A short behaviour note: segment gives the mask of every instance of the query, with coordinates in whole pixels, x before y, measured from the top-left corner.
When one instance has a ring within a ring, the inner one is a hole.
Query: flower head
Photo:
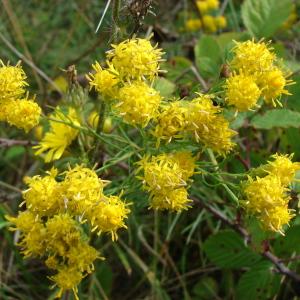
[[[167,210],[179,212],[187,209],[191,206],[189,205],[192,201],[188,198],[188,193],[186,189],[183,187],[182,188],[178,188],[173,190],[168,191],[168,193],[156,193],[151,197],[150,204],[150,208],[162,210]]]
[[[296,162],[297,163],[293,163],[291,159],[292,159],[293,155],[284,155],[276,154],[271,156],[272,160],[267,162],[269,163],[268,164],[263,166],[263,168],[267,173],[272,174],[279,178],[281,182],[282,185],[286,186],[290,184],[294,179],[296,172],[296,171],[300,170],[300,163]]]
[[[169,191],[170,189],[174,189],[182,187],[188,185],[183,178],[183,171],[176,160],[167,154],[161,154],[157,156],[145,157],[137,163],[141,166],[137,171],[143,171],[143,176],[138,176],[139,179],[143,180],[144,187],[147,191],[152,192],[158,192]]]
[[[32,100],[28,99],[22,99],[20,100],[10,100],[6,105],[6,110],[5,114],[6,116],[6,120],[9,124],[24,129],[26,133],[34,127],[38,125],[41,113],[41,109],[37,103]]]
[[[17,98],[21,97],[25,92],[25,87],[28,85],[26,81],[26,75],[21,66],[19,63],[15,66],[5,65],[0,59],[0,106],[2,105],[3,101],[10,100],[14,100]]]
[[[230,139],[237,133],[229,128],[229,122],[220,114],[221,110],[220,106],[215,106],[212,101],[211,96],[207,95],[201,95],[192,101],[188,107],[188,117],[189,125],[187,130],[193,133],[194,137],[196,141],[201,143],[205,146],[222,155],[226,154],[232,150],[235,144]]]
[[[117,73],[113,68],[103,69],[97,61],[96,63],[92,65],[93,68],[95,72],[95,74],[91,73],[87,76],[90,86],[95,88],[97,92],[101,94],[105,97],[115,97],[117,93],[117,85],[119,82],[119,78],[118,80],[116,72]]]
[[[161,97],[159,93],[144,82],[140,81],[136,81],[131,84],[125,84],[119,91],[118,97],[119,101],[114,107],[127,123],[134,125],[140,125],[144,127],[148,124],[150,120],[156,116],[159,105],[161,101]]]
[[[187,116],[187,108],[183,101],[175,101],[168,104],[162,107],[162,111],[158,115],[156,119],[157,124],[152,134],[160,140],[161,139],[167,140],[168,143],[174,138],[181,138],[184,131],[188,123]]]
[[[266,43],[262,41],[257,43],[249,40],[244,42],[236,42],[236,45],[233,49],[234,57],[230,64],[231,67],[236,70],[242,70],[245,75],[251,75],[260,74],[271,68],[275,59],[275,53],[271,52],[272,48],[269,47]]]
[[[124,222],[131,210],[127,206],[129,205],[123,202],[119,196],[110,196],[108,197],[104,197],[95,204],[93,208],[89,213],[89,218],[92,225],[94,227],[93,230],[97,230],[99,234],[103,232],[108,232],[111,234],[112,240],[116,240],[118,238],[117,234],[117,230],[121,228],[127,228]]]
[[[78,134],[78,130],[72,127],[72,125],[79,126],[79,123],[76,112],[73,108],[69,108],[67,115],[66,115],[58,108],[51,117],[50,123],[50,129],[45,135],[38,145],[33,147],[33,148],[38,150],[34,153],[37,155],[47,152],[44,158],[45,162],[50,162],[50,161],[59,159],[63,154],[65,150],[72,142],[76,138]]]
[[[132,79],[141,79],[144,77],[149,78],[151,81],[158,74],[159,70],[159,62],[163,53],[157,46],[153,47],[149,39],[132,38],[124,41],[117,45],[112,45],[113,49],[107,53],[107,57],[114,67],[120,74],[121,78]]]
[[[274,207],[260,215],[259,219],[264,229],[277,232],[284,234],[282,229],[284,225],[288,224],[291,219],[295,216],[295,215],[290,208],[289,210],[286,204],[285,206],[280,206]]]
[[[104,183],[97,175],[94,170],[78,165],[74,168],[70,169],[65,172],[65,176],[64,180],[60,185],[60,190],[63,196],[65,203],[66,207],[75,215],[81,215],[85,214],[89,210],[103,197],[103,191]]]
[[[202,23],[200,19],[188,19],[185,24],[185,28],[186,30],[191,32],[196,31],[197,31],[202,27]]]
[[[282,96],[280,95],[290,95],[289,91],[286,88],[287,85],[293,84],[293,80],[288,80],[286,79],[286,75],[284,73],[281,69],[277,67],[274,67],[270,70],[265,72],[259,76],[258,81],[257,81],[262,91],[262,95],[265,101],[265,102],[270,103],[276,106],[276,104],[275,100],[276,100]]]
[[[233,105],[239,111],[246,111],[250,109],[255,107],[261,93],[261,91],[257,85],[253,76],[247,75],[241,73],[230,77],[226,81],[225,87],[226,91],[226,101],[229,105]]]
[[[212,33],[217,31],[217,26],[215,20],[215,18],[213,16],[209,15],[205,15],[202,17],[202,21],[204,29],[209,32],[213,32]]]
[[[77,287],[78,285],[84,277],[84,275],[77,269],[73,267],[64,266],[58,270],[58,273],[50,277],[51,280],[55,282],[55,283],[59,288],[59,290],[56,296],[57,298],[61,298],[64,292],[68,290],[72,290],[74,294],[76,300],[79,300],[78,293],[78,289]]]
[[[29,186],[29,188],[23,192],[23,197],[26,204],[27,209],[33,212],[39,216],[53,215],[59,211],[63,207],[62,198],[59,192],[59,184],[54,177],[58,174],[56,169],[52,169],[44,178],[38,175],[31,178],[26,178],[26,182]]]

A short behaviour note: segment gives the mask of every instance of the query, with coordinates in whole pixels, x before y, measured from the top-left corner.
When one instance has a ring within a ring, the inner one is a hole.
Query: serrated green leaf
[[[259,260],[260,260],[260,256],[252,251],[244,245],[242,238],[235,232],[231,230],[226,230],[216,233],[218,234],[213,235],[206,240],[204,244],[204,252],[213,263],[218,266],[222,268],[239,268],[244,267],[251,266]]]
[[[220,47],[215,38],[211,36],[203,35],[199,40],[195,47],[195,57],[196,65],[199,70],[201,75],[206,78],[211,76],[215,77],[219,75],[219,70],[221,65],[223,61],[222,52]]]
[[[284,128],[294,127],[296,128],[300,127],[300,113],[286,109],[274,109],[267,111],[265,114],[261,115],[257,115],[253,117],[250,123],[252,126],[258,129],[270,129],[275,127]]]
[[[245,0],[242,6],[242,18],[246,27],[250,33],[254,36],[258,38],[268,38],[272,36],[288,18],[292,10],[292,0]]]
[[[271,262],[266,261],[262,261],[251,269],[243,274],[239,281],[237,288],[236,299],[250,300],[257,299],[271,299],[277,292],[280,286],[279,282],[280,280],[280,276],[272,271],[273,266]]]
[[[154,88],[160,92],[161,96],[165,97],[166,98],[171,96],[175,90],[176,89],[176,85],[172,82],[169,80],[162,77],[160,77],[155,81],[154,86]]]

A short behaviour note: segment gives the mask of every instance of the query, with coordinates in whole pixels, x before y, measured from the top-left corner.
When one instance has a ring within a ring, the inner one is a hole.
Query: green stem
[[[239,201],[238,197],[237,197],[223,180],[222,176],[219,174],[217,174],[217,178],[220,180],[221,184],[224,188],[230,197],[237,206],[239,205]],[[214,154],[212,150],[211,149],[207,149],[207,153],[213,165],[214,165],[217,172],[219,171],[219,166]]]
[[[118,38],[119,26],[119,18],[120,4],[120,0],[114,0],[113,5],[112,20],[113,18],[113,41],[116,42],[117,42]]]

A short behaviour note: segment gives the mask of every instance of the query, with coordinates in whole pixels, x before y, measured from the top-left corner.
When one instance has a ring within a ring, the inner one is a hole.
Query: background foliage
[[[253,239],[249,247],[245,243],[246,237],[233,230],[241,214],[230,196],[216,178],[217,172],[212,163],[205,164],[207,172],[196,175],[191,194],[201,199],[230,219],[232,223],[226,224],[206,207],[196,203],[191,210],[179,214],[154,212],[147,209],[147,195],[142,191],[133,171],[133,162],[138,159],[131,141],[153,152],[146,137],[114,118],[114,129],[112,135],[104,134],[102,138],[105,145],[104,162],[98,170],[102,178],[114,180],[106,192],[113,193],[123,188],[129,190],[126,197],[134,203],[128,223],[128,230],[121,233],[117,243],[113,243],[106,236],[95,239],[94,244],[105,255],[106,261],[97,261],[95,273],[85,279],[78,290],[80,299],[287,299],[300,295],[299,285],[285,275],[279,274],[275,265],[263,255],[269,248],[291,269],[297,271],[299,267],[300,243],[300,218],[296,217],[284,237],[277,235],[270,240],[253,219],[244,220],[244,224]],[[234,39],[240,41],[252,38],[272,39],[276,53],[291,70],[296,84],[290,87],[291,96],[282,99],[284,109],[263,107],[257,112],[241,113],[231,126],[240,133],[238,140],[239,150],[220,162],[224,180],[233,175],[238,184],[238,174],[246,171],[244,166],[255,167],[266,161],[270,154],[276,152],[295,153],[294,159],[300,161],[300,78],[299,74],[300,28],[299,19],[290,29],[282,29],[282,25],[290,16],[293,0],[268,0],[224,1],[222,5],[228,22],[226,30],[215,34],[182,32],[183,24],[192,10],[193,3],[186,0],[180,1],[154,1],[140,29],[140,35],[144,36],[147,31],[154,31],[154,39],[166,53],[166,61],[162,68],[168,71],[154,86],[166,97],[182,97],[192,95],[197,91],[217,90],[222,66],[229,58]],[[84,75],[90,71],[91,64],[96,60],[103,60],[104,55],[114,38],[127,38],[136,25],[128,6],[129,1],[122,1],[121,6],[119,28],[115,32],[110,9],[106,15],[97,35],[95,30],[107,2],[97,0],[75,1],[3,0],[0,5],[0,56],[2,60],[14,63],[21,59],[29,79],[32,92],[37,94],[37,98],[45,113],[52,107],[66,100],[66,82],[64,69],[75,63],[81,85],[87,85]],[[28,137],[16,129],[0,124],[0,299],[53,299],[54,291],[49,289],[46,269],[39,261],[23,260],[14,243],[18,238],[7,230],[8,224],[3,215],[16,213],[21,198],[19,193],[24,188],[23,177],[43,172],[47,168],[41,160],[34,158],[29,141],[37,141],[37,133],[33,130]],[[68,162],[74,163],[80,160],[75,150],[73,157],[58,162],[57,167],[64,168]],[[11,147],[4,143],[2,139],[23,140],[24,144]],[[299,184],[293,185],[294,199],[293,206],[297,209]],[[197,71],[205,81],[199,82]],[[206,162],[208,158],[204,153],[201,158]],[[91,92],[90,97],[97,100]]]

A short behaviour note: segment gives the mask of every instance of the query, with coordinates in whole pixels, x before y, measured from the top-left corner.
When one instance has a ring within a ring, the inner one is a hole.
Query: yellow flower
[[[271,49],[268,44],[262,41],[257,43],[249,40],[245,42],[235,42],[236,44],[233,49],[234,57],[230,64],[231,67],[236,70],[241,70],[246,75],[252,75],[261,74],[268,71],[273,67],[273,63],[275,59],[275,53],[271,52],[272,48]]]
[[[122,201],[119,196],[111,196],[107,197],[104,197],[97,202],[94,206],[89,212],[89,218],[94,230],[98,230],[98,234],[109,232],[113,241],[118,239],[117,230],[121,228],[127,228],[124,222],[130,212],[129,208],[126,207],[129,205]]]
[[[182,138],[185,129],[188,123],[187,118],[187,108],[183,101],[178,101],[172,102],[162,107],[162,111],[158,115],[156,120],[157,124],[154,131],[151,133],[158,138],[158,146],[159,144],[159,140],[162,139],[167,140],[168,143],[171,142],[172,138]]]
[[[193,157],[191,152],[185,151],[179,151],[181,152],[176,152],[169,154],[170,158],[174,160],[174,162],[178,164],[182,171],[182,178],[186,181],[192,176],[193,176],[195,172],[194,173],[196,157]]]
[[[19,100],[11,100],[7,105],[6,116],[6,120],[9,124],[25,130],[27,132],[39,124],[39,121],[41,112],[41,108],[33,100],[27,99],[23,99]]]
[[[209,9],[207,2],[202,0],[197,0],[196,3],[196,5],[199,11],[202,15],[206,13]]]
[[[161,101],[161,96],[157,91],[150,87],[144,82],[140,81],[136,81],[131,84],[126,84],[120,89],[118,97],[119,101],[114,107],[119,113],[127,123],[134,125],[140,125],[143,127],[147,126],[150,120],[156,116],[159,105]]]
[[[226,91],[226,102],[230,105],[235,106],[238,111],[246,111],[250,109],[255,108],[259,99],[261,92],[256,83],[254,77],[249,75],[245,75],[241,73],[230,77],[226,81],[225,87]]]
[[[250,178],[248,180],[245,184],[243,190],[246,199],[243,203],[246,208],[249,212],[256,213],[262,213],[269,210],[273,208],[273,207],[284,206],[288,203],[290,199],[287,195],[288,189],[281,184],[281,179],[271,174],[262,178],[258,177],[254,179]]]
[[[227,21],[225,17],[223,16],[219,16],[215,17],[215,23],[218,28],[222,29],[226,28],[227,24]]]
[[[60,190],[62,194],[64,199],[65,205],[72,214],[79,215],[81,216],[87,213],[88,210],[103,197],[103,191],[104,183],[97,175],[94,170],[78,165],[76,167],[65,172],[65,179],[61,182],[60,186]]]
[[[19,63],[15,66],[4,65],[4,64],[0,59],[0,106],[2,105],[3,101],[10,100],[14,100],[17,98],[21,97],[25,92],[25,87],[28,85],[26,81],[26,75],[21,66]]]
[[[39,155],[45,152],[47,152],[44,158],[45,162],[49,162],[60,158],[66,149],[78,135],[78,130],[72,127],[72,125],[76,126],[80,125],[75,111],[73,108],[69,108],[68,114],[64,115],[62,111],[59,108],[49,117],[53,120],[50,120],[50,130],[45,135],[38,145],[32,148],[37,150],[34,155]]]
[[[46,224],[47,238],[46,242],[47,244],[47,251],[54,254],[62,257],[66,257],[69,252],[71,247],[76,247],[81,240],[81,232],[79,227],[77,223],[67,212],[63,214],[59,214],[55,215],[47,220]]]
[[[188,130],[193,134],[196,141],[202,143],[206,147],[210,148],[221,155],[224,155],[231,151],[235,145],[230,139],[237,133],[229,128],[229,122],[220,114],[222,110],[219,106],[215,106],[211,100],[212,96],[199,94],[199,97],[195,98],[188,106],[188,119],[189,123]]]
[[[293,84],[293,80],[287,80],[285,75],[282,70],[277,67],[273,67],[272,70],[267,71],[261,74],[258,79],[258,84],[260,87],[262,91],[262,95],[266,103],[270,103],[276,106],[276,102],[275,101],[276,99],[282,97],[280,96],[284,94],[286,95],[290,95],[290,94],[287,89],[284,88],[288,85]]]
[[[202,25],[201,20],[199,19],[191,19],[187,20],[185,24],[185,29],[188,31],[192,31],[190,32],[197,31],[202,27]]]
[[[217,27],[216,25],[215,18],[213,16],[209,15],[204,15],[202,18],[202,20],[203,26],[206,31],[211,32],[213,33],[217,31]]]
[[[152,195],[150,203],[150,208],[161,210],[169,210],[179,212],[187,209],[192,206],[188,205],[192,202],[188,197],[188,193],[186,189],[182,187],[183,188],[180,188],[168,191],[168,193],[157,193]]]
[[[213,10],[218,9],[219,5],[219,1],[217,0],[206,0],[206,1],[208,8]]]
[[[96,74],[90,73],[87,76],[87,78],[91,87],[95,87],[96,91],[105,97],[115,97],[117,93],[117,84],[119,83],[119,79],[117,77],[117,72],[111,68],[106,69],[102,69],[102,68],[98,62],[92,65],[92,66]]]
[[[14,230],[20,230],[21,234],[20,241],[17,245],[20,246],[25,257],[31,257],[42,256],[44,255],[45,247],[44,241],[45,239],[45,229],[39,218],[34,214],[28,210],[19,213],[17,217],[6,216],[6,219],[13,224],[15,227],[9,229]]]
[[[68,290],[72,290],[74,294],[75,300],[79,300],[77,287],[78,285],[84,277],[84,275],[77,269],[73,267],[64,266],[58,270],[58,273],[50,277],[51,280],[55,282],[55,283],[59,288],[59,290],[55,297],[60,299],[64,292]]]
[[[300,170],[300,163],[296,162],[297,163],[293,163],[291,159],[292,159],[293,155],[284,155],[276,154],[271,156],[272,160],[273,161],[268,161],[267,165],[263,166],[263,168],[267,173],[272,174],[276,176],[280,179],[282,185],[286,186],[290,184],[294,179],[296,172],[296,171]]]
[[[38,175],[31,178],[26,178],[25,182],[29,185],[29,188],[23,192],[23,198],[26,205],[27,209],[33,212],[39,216],[46,216],[53,215],[63,208],[64,206],[62,198],[58,191],[59,183],[54,179],[57,174],[57,170],[53,168],[48,174],[48,175],[42,178]]]
[[[37,222],[39,222],[38,218],[36,218],[36,216],[33,212],[26,210],[27,211],[19,212],[19,213],[17,217],[7,216],[6,217],[7,220],[15,225],[15,228],[9,228],[14,231],[16,230],[19,230],[26,233],[30,232],[30,230],[34,227]]]
[[[90,273],[94,270],[94,266],[93,263],[97,258],[101,258],[98,251],[94,248],[86,243],[87,242],[80,241],[78,245],[75,247],[71,247],[67,255],[68,259],[68,265],[78,269],[82,272],[84,273],[85,272]]]
[[[259,216],[259,219],[264,229],[267,230],[278,232],[284,235],[283,229],[282,228],[283,226],[288,224],[291,219],[296,215],[292,213],[292,210],[288,209],[287,205],[283,206],[274,207],[267,211],[267,210]]]
[[[138,163],[140,166],[136,172],[143,170],[143,176],[136,177],[143,181],[144,187],[147,191],[151,192],[155,192],[159,193],[182,187],[187,185],[186,181],[184,180],[183,171],[179,165],[174,159],[172,159],[170,155],[164,153],[157,156],[145,157],[140,161]]]
[[[114,67],[120,74],[121,78],[132,79],[143,79],[141,78],[146,77],[151,80],[155,78],[158,74],[159,70],[159,63],[161,59],[162,53],[161,49],[158,49],[157,46],[153,47],[148,39],[133,38],[124,41],[117,45],[112,45],[113,49],[107,53],[107,57]]]

